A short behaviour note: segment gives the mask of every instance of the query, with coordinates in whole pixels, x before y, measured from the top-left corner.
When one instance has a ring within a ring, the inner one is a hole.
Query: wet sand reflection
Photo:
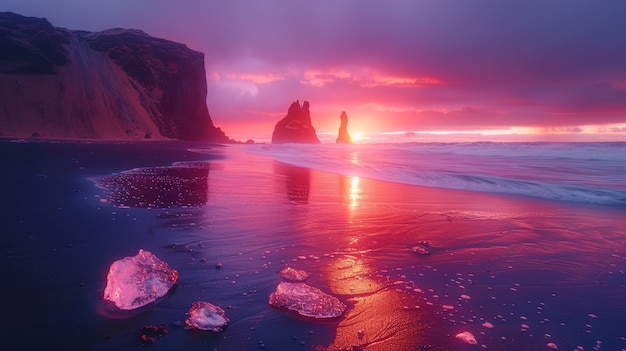
[[[379,279],[374,279],[367,264],[368,260],[365,256],[361,258],[351,255],[347,255],[338,259],[331,265],[326,273],[333,293],[346,297],[348,302],[352,305],[338,325],[335,338],[327,348],[318,347],[319,350],[440,350],[443,345],[439,343],[436,347],[425,342],[424,335],[434,330],[432,319],[427,317],[426,309],[422,309],[417,299],[410,294],[394,287],[393,283],[382,283]]]
[[[349,307],[338,324],[332,342],[328,345],[317,345],[315,350],[442,350],[451,349],[448,337],[443,326],[434,327],[440,323],[433,317],[435,313],[432,305],[426,305],[412,292],[390,280],[384,275],[385,270],[372,254],[377,248],[377,241],[367,237],[367,233],[372,229],[361,221],[363,213],[372,209],[361,208],[363,196],[371,190],[362,188],[364,184],[358,176],[337,176],[338,200],[344,210],[336,214],[336,220],[345,221],[345,229],[334,238],[340,242],[333,244],[343,249],[330,255],[331,262],[317,268],[332,293],[346,301]],[[432,341],[437,340],[436,346]]]
[[[298,167],[275,161],[273,164],[274,174],[284,178],[286,196],[289,202],[294,203],[299,203],[304,204],[308,202],[309,198],[311,183],[311,178],[310,169],[306,168]]]

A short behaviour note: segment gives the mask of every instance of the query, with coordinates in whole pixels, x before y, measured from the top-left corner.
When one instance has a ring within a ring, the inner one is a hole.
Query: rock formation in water
[[[221,143],[232,141],[220,130],[213,125],[205,102],[207,91],[203,53],[191,50],[182,44],[152,37],[139,30],[113,29],[94,33],[53,27],[46,19],[27,17],[4,11],[0,16],[0,136],[8,137],[81,138],[94,139],[155,139],[169,138],[189,140],[202,140]]]
[[[338,136],[336,142],[337,143],[341,143],[352,144],[352,141],[347,129],[348,119],[347,115],[345,111],[342,111],[340,118],[341,122],[338,132]]]
[[[319,144],[320,142],[312,125],[311,120],[308,101],[304,101],[302,107],[298,101],[294,101],[290,106],[287,115],[276,124],[272,137],[272,144],[291,143],[300,143]]]

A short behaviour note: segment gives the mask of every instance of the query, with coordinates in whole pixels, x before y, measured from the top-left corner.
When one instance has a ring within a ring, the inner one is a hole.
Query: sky
[[[458,141],[481,140],[506,141],[626,141],[626,1],[538,0],[510,1],[486,0],[344,0],[301,1],[297,0],[233,0],[225,1],[193,0],[0,0],[0,11],[12,11],[26,16],[45,17],[55,26],[81,30],[96,31],[119,27],[140,29],[153,36],[180,42],[205,54],[208,93],[207,103],[213,122],[231,137],[240,140],[269,141],[276,122],[285,116],[289,105],[296,100],[310,102],[312,122],[322,141],[335,141],[342,111],[348,114],[350,133],[361,141]]]

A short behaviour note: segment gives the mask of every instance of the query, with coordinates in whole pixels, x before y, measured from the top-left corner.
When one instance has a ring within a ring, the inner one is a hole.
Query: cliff
[[[320,142],[311,121],[308,101],[304,101],[303,105],[301,106],[298,100],[290,105],[287,115],[276,124],[272,137],[272,144],[289,143],[302,143],[319,144]]]
[[[0,12],[0,137],[80,138],[93,139],[120,139],[169,138],[189,140],[200,140],[222,143],[230,141],[222,131],[214,126],[206,105],[207,88],[203,54],[178,43],[152,37],[139,30],[114,29],[94,33],[53,27],[47,20]]]
[[[340,118],[340,126],[338,130],[338,136],[336,140],[336,143],[343,143],[349,144],[353,143],[347,129],[348,119],[347,115],[345,111],[342,111]]]

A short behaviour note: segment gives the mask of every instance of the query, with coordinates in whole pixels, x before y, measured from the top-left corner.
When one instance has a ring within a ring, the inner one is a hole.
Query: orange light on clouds
[[[345,69],[335,70],[309,70],[302,73],[302,77],[299,83],[320,87],[339,81],[343,81],[361,86],[366,88],[381,87],[381,86],[403,88],[412,88],[430,85],[444,85],[445,82],[435,77],[423,76],[400,76],[387,74],[374,70],[364,68],[352,70]]]
[[[382,86],[405,87],[416,87],[430,85],[442,85],[445,83],[437,78],[429,77],[407,77],[391,76],[383,75],[375,73],[365,79],[361,82],[361,86],[368,88]]]
[[[302,77],[300,80],[300,84],[310,85],[318,87],[322,87],[335,81],[349,79],[352,75],[348,72],[344,70],[333,70],[327,71],[309,70],[302,73]]]
[[[285,79],[285,77],[281,75],[269,73],[264,74],[242,73],[229,73],[225,75],[229,79],[234,80],[238,80],[249,81],[256,84],[266,84],[271,83],[276,81],[280,81]]]

